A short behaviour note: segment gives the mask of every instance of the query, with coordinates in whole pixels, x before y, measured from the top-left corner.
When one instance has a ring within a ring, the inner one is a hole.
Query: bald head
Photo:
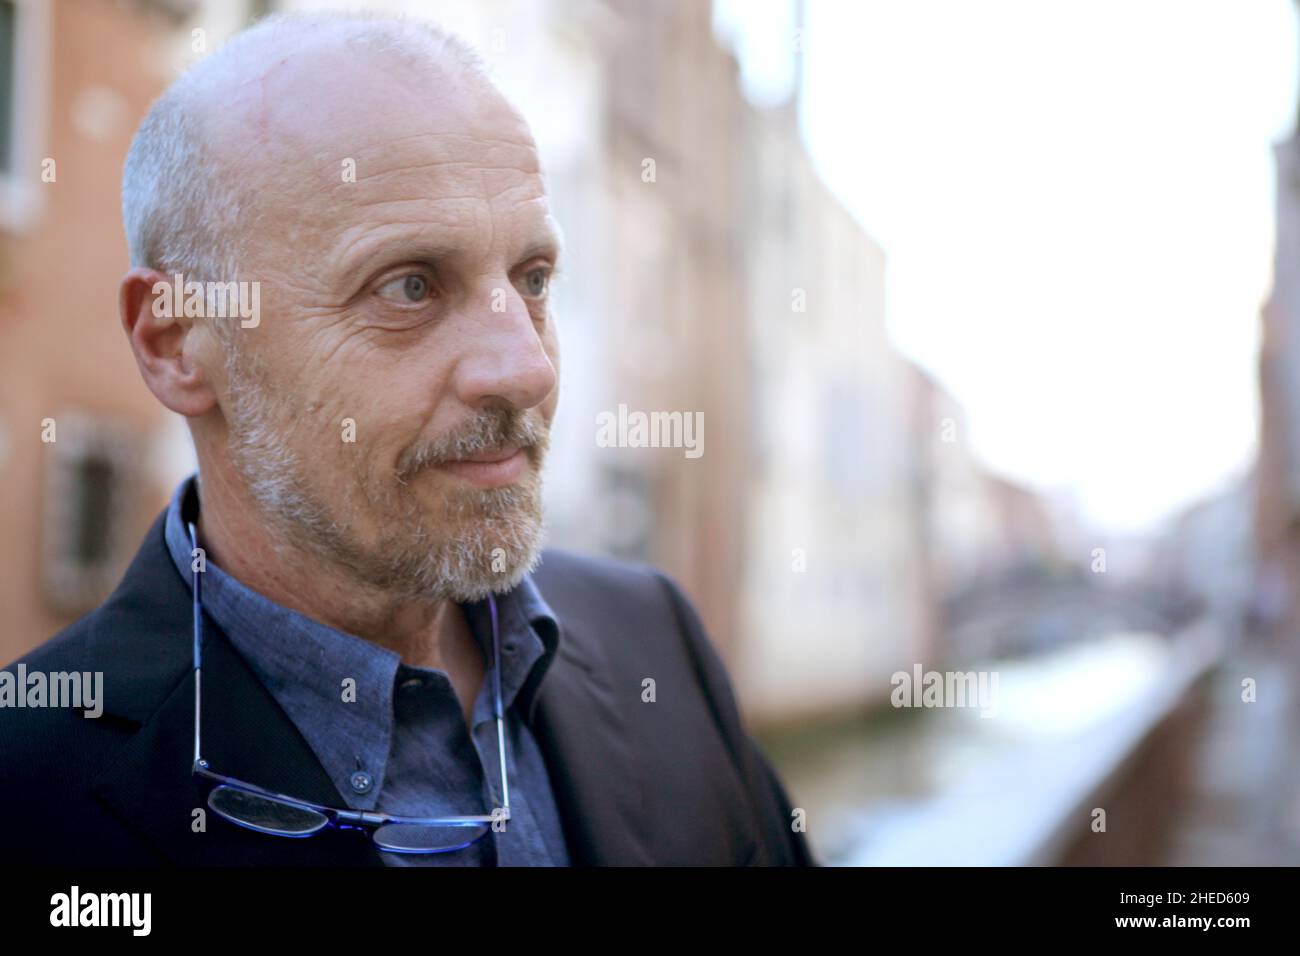
[[[444,107],[472,88],[481,94],[493,89],[481,58],[459,38],[425,21],[347,14],[271,16],[238,35],[177,79],[153,105],[133,140],[123,172],[123,216],[132,265],[217,280],[236,278],[244,240],[266,216],[267,191],[301,174],[288,159],[307,151],[337,166],[365,148],[358,135],[350,142],[336,105],[351,84],[355,107],[403,88],[428,98],[436,90]],[[335,137],[314,143],[303,133],[314,126]],[[331,146],[336,151],[354,147],[340,159],[319,154]]]

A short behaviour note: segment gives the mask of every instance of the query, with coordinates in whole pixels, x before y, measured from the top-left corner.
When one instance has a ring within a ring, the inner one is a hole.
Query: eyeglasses
[[[494,825],[503,830],[510,817],[500,679],[500,652],[497,610],[493,595],[488,595],[494,650],[493,676],[503,805],[487,815],[436,817],[416,817],[329,807],[271,791],[253,784],[215,772],[201,754],[201,659],[203,634],[200,573],[193,565],[193,649],[195,696],[194,775],[209,792],[205,802],[217,815],[239,826],[270,835],[294,838],[311,837],[330,829],[366,831],[379,851],[407,854],[432,854],[464,849],[483,837]],[[193,549],[199,549],[194,523],[186,522]]]

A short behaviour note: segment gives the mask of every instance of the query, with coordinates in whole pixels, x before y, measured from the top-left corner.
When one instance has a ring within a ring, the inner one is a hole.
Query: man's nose
[[[503,401],[517,408],[530,408],[543,402],[556,387],[556,372],[543,341],[544,324],[536,321],[518,292],[508,284],[490,289],[472,309],[471,321],[467,323],[468,342],[456,369],[456,386],[461,402],[476,407]],[[549,309],[545,321],[550,322]]]

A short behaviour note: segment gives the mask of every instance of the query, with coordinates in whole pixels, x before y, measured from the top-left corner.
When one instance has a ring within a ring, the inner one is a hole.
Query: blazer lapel
[[[532,730],[545,758],[555,800],[562,820],[571,860],[576,865],[649,865],[653,863],[646,832],[643,781],[632,758],[624,717],[617,705],[604,645],[577,608],[566,606],[561,587],[546,591],[547,600],[556,610],[561,630],[560,649],[537,693]]]
[[[368,840],[359,833],[329,832],[304,840],[263,835],[226,822],[205,806],[192,776],[194,712],[191,597],[166,551],[161,517],[154,525],[97,627],[91,653],[105,674],[105,715],[140,724],[112,768],[95,781],[96,795],[148,841],[165,859],[184,864],[326,865],[384,865]],[[205,617],[204,668],[202,678],[203,755],[217,772],[325,805],[345,805],[303,738],[210,618]]]

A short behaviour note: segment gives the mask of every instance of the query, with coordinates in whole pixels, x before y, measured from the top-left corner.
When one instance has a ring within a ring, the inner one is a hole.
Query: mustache
[[[399,458],[397,469],[397,480],[405,483],[422,469],[454,461],[490,448],[517,446],[523,448],[535,465],[540,465],[540,458],[547,448],[549,437],[548,427],[521,411],[512,409],[495,409],[477,416],[445,435],[434,440],[413,445],[407,448]]]

